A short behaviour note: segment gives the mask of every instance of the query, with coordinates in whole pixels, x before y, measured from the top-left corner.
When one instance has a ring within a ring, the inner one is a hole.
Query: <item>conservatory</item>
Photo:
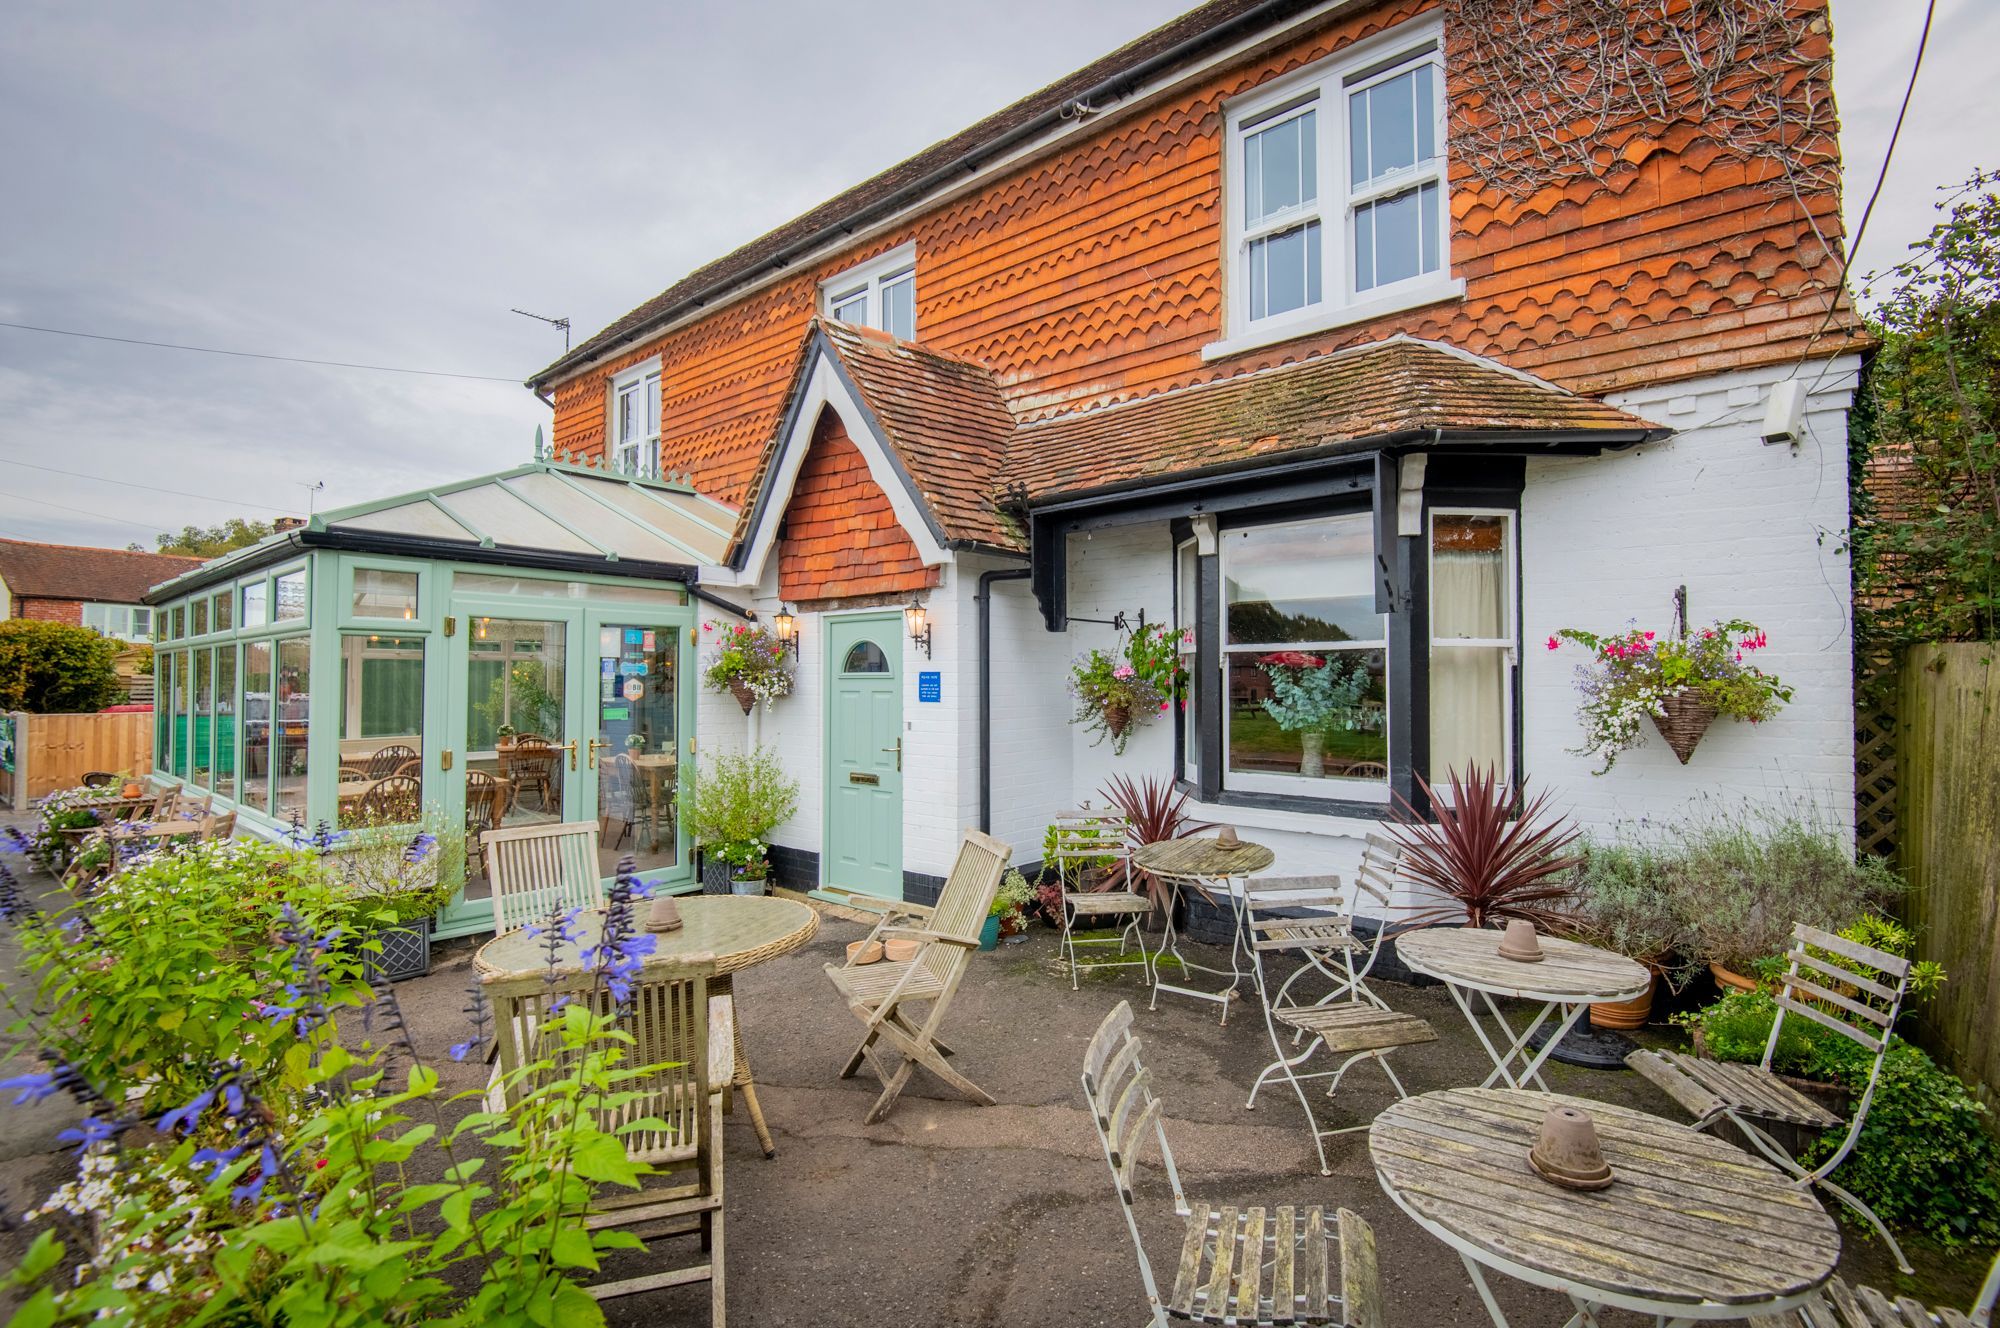
[[[464,823],[470,847],[483,830],[535,823],[597,821],[600,869],[608,876],[626,853],[655,884],[693,887],[694,875],[678,808],[694,713],[694,598],[698,569],[723,557],[737,513],[677,483],[544,460],[498,474],[319,515],[154,588],[157,684],[155,774],[236,811],[246,832],[276,835],[295,827]],[[486,883],[474,851],[466,890],[438,916],[437,936],[462,935],[491,927]]]

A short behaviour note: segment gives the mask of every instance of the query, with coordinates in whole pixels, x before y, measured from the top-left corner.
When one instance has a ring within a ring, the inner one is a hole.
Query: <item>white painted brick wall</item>
[[[1851,836],[1853,798],[1850,582],[1847,554],[1847,415],[1859,360],[1847,357],[1805,366],[1804,377],[1820,384],[1808,401],[1808,437],[1800,446],[1765,446],[1759,437],[1765,396],[1789,368],[1730,374],[1622,394],[1613,403],[1679,432],[1666,443],[1604,458],[1530,461],[1523,502],[1524,770],[1588,828],[1605,832],[1720,809],[1812,807],[1829,827]],[[1683,768],[1648,723],[1646,746],[1623,754],[1610,774],[1593,777],[1594,764],[1565,750],[1579,743],[1573,670],[1585,653],[1572,645],[1550,653],[1545,642],[1560,627],[1616,631],[1631,617],[1662,634],[1670,627],[1673,590],[1686,584],[1692,625],[1739,617],[1759,623],[1771,640],[1756,662],[1795,689],[1794,700],[1766,725],[1718,720]]]
[[[1017,865],[1041,860],[1043,831],[1057,812],[1073,805],[1070,702],[1067,690],[1069,649],[1067,635],[1047,633],[1027,580],[996,581],[992,588],[992,834],[1011,845]],[[977,814],[976,659],[967,697],[966,783],[972,797],[972,818]],[[987,562],[974,569],[969,558],[961,563],[970,586],[968,596],[976,592],[977,572],[1002,564]],[[976,631],[975,605],[967,603],[967,632]]]

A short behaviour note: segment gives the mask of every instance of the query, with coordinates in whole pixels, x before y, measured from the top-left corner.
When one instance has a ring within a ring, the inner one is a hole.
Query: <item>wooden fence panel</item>
[[[121,772],[138,778],[151,772],[153,715],[150,711],[94,714],[17,715],[14,737],[17,779],[11,800],[16,808],[56,790],[76,785],[87,771]]]
[[[1899,796],[1898,839],[1901,863],[1912,885],[1903,912],[1919,932],[1918,956],[1942,962],[1949,978],[1940,992],[1918,1004],[1920,1038],[1991,1104],[2000,1099],[2000,943],[2000,648],[1975,644],[1915,646],[1905,658],[1899,690],[1897,752]]]

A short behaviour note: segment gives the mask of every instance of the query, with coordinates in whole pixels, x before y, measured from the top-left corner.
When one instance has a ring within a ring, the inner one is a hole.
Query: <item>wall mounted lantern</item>
[[[904,611],[910,639],[914,645],[921,647],[927,659],[932,657],[932,632],[924,605],[913,601]]]
[[[773,615],[772,622],[779,644],[787,651],[796,653],[798,642],[798,631],[796,615],[786,606],[782,606]]]

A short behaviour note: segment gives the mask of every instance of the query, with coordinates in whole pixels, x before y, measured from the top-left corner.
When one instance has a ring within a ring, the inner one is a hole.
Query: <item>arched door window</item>
[[[862,640],[855,643],[848,651],[842,666],[842,672],[846,674],[885,674],[891,671],[886,653],[875,642]]]

